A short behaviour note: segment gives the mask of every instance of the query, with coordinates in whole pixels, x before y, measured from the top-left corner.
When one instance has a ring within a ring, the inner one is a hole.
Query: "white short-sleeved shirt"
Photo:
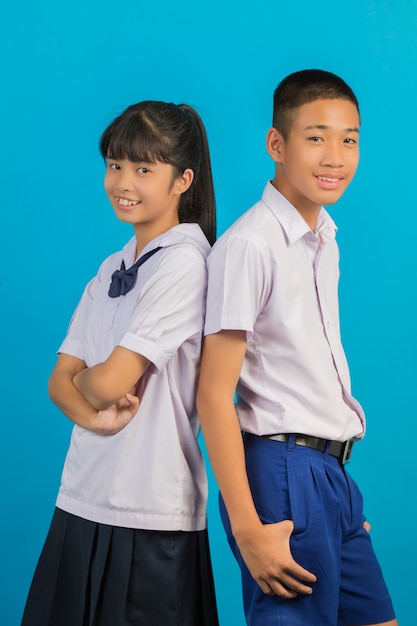
[[[212,334],[224,329],[245,330],[247,337],[247,349],[237,389],[237,410],[242,430],[260,435],[280,433],[300,433],[340,441],[363,436],[365,424],[362,408],[351,395],[349,371],[340,338],[338,304],[339,253],[335,238],[336,226],[326,211],[321,209],[316,233],[312,232],[300,213],[268,182],[261,200],[239,219],[216,243],[208,258],[209,276],[205,334]]]
[[[195,407],[195,396],[200,360],[207,280],[206,257],[211,247],[197,224],[179,224],[149,243],[142,254],[158,246],[163,247],[140,267],[134,288],[124,296],[112,299],[108,294],[112,273],[119,268],[123,259],[127,268],[135,262],[136,238],[132,239],[124,249],[105,260],[96,276],[87,286],[69,327],[68,334],[58,351],[84,360],[88,367],[104,361],[117,344],[138,353],[152,361],[141,380],[139,389],[140,405],[137,414],[121,432],[112,436],[97,435],[78,426],[74,427],[57,500],[59,508],[88,520],[117,526],[158,530],[200,530],[206,527],[207,480],[203,460],[196,439],[199,428]]]

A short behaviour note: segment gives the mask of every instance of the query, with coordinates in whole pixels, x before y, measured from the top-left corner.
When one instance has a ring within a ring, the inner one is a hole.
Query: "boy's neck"
[[[294,203],[294,199],[288,197],[280,184],[279,177],[275,175],[275,178],[271,180],[271,184],[292,204],[310,228],[312,232],[315,232],[318,220],[322,207],[302,198],[298,201]]]

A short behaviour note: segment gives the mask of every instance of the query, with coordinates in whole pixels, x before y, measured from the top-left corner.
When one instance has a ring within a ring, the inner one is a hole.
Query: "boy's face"
[[[277,163],[276,175],[273,183],[283,195],[302,213],[320,210],[321,206],[335,203],[342,195],[352,180],[357,168],[359,159],[359,114],[354,104],[349,101],[340,99],[327,99],[312,102],[301,106],[292,124],[288,138],[284,140],[278,131],[271,129],[272,136],[268,138],[268,151]]]

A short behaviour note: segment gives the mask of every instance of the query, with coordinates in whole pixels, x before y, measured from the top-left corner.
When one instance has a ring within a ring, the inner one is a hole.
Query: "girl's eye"
[[[138,173],[143,174],[145,174],[149,172],[150,170],[148,168],[144,167],[140,167],[137,169]]]
[[[120,168],[120,166],[116,163],[108,163],[108,167],[113,170],[119,170]]]

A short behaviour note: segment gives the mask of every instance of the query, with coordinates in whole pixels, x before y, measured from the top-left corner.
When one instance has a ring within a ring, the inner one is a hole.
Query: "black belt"
[[[327,453],[339,459],[340,465],[345,465],[350,460],[354,442],[354,438],[345,442],[335,441],[331,441],[317,437],[299,434],[295,434],[294,444],[314,449],[323,452],[327,451]],[[262,438],[284,442],[288,442],[291,435],[289,434],[273,434],[271,435],[264,435]]]

